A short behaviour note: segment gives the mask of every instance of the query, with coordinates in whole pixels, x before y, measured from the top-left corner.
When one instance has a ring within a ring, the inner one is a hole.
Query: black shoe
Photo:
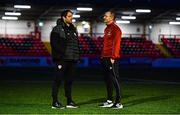
[[[72,102],[68,102],[66,106],[66,108],[79,108],[79,107],[75,102],[71,101]]]
[[[120,103],[114,103],[112,107],[110,108],[115,109],[122,109],[123,107],[124,106]]]
[[[99,105],[101,107],[105,107],[105,108],[113,106],[113,102],[110,100],[105,100],[107,101]]]
[[[52,107],[50,108],[55,109],[64,109],[64,106],[60,103],[57,101],[52,103]]]

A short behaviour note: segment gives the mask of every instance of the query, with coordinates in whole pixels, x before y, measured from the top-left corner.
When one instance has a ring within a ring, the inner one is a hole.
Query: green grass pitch
[[[102,108],[98,107],[99,103],[105,100],[105,95],[106,95],[104,83],[102,82],[86,82],[80,81],[82,82],[75,82],[73,85],[73,97],[75,102],[81,106],[77,109],[51,109],[51,83],[49,82],[0,82],[0,114],[176,114],[180,113],[180,85],[176,84],[172,85],[173,84],[164,84],[138,83],[134,83],[122,82],[122,93],[123,91],[122,102],[125,108],[118,110],[113,110],[109,108]],[[63,85],[61,85],[59,98],[63,105],[67,104],[64,95]]]

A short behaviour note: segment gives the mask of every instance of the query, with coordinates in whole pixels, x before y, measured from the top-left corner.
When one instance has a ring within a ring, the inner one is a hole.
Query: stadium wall
[[[180,35],[180,26],[170,25],[167,23],[157,23],[155,24],[147,24],[145,28],[143,24],[118,24],[121,28],[123,33],[126,34],[143,34],[145,29],[146,33],[150,35],[150,39],[156,44],[159,44],[159,34],[170,34],[168,35],[176,34]],[[34,31],[35,25],[33,21],[8,21],[0,20],[0,35],[11,34],[28,34],[33,31]],[[49,42],[49,39],[50,33],[52,29],[56,24],[56,23],[55,19],[54,21],[45,21],[43,27],[40,27],[42,39],[42,41]],[[102,32],[103,33],[105,26],[105,24],[101,23],[93,22],[92,27],[92,32],[95,33],[101,33],[101,35],[103,35]],[[77,27],[79,28],[79,32],[83,32],[81,27]],[[152,28],[150,30],[149,26],[151,25]]]
[[[0,34],[5,34],[3,35],[8,34],[28,34],[33,31],[34,31],[35,26],[33,21],[8,21],[0,20]]]

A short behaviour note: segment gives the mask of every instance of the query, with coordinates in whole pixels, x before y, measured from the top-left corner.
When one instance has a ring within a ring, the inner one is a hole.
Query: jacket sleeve
[[[115,29],[113,34],[115,35],[113,35],[114,39],[113,44],[112,57],[111,56],[112,59],[119,58],[120,53],[119,55],[120,51],[121,38],[122,34],[121,30],[117,29]]]
[[[50,42],[52,50],[53,50],[61,54],[64,53],[64,48],[63,45],[64,47],[63,41],[60,37],[59,33],[55,32],[52,31],[50,37]]]
[[[80,48],[80,44],[78,34],[78,32],[76,28],[76,32],[78,40],[77,39],[78,44],[79,56],[79,62],[80,60],[80,51],[81,53]]]

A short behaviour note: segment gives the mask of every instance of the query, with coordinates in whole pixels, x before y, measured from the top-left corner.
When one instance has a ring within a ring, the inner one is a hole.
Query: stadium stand
[[[0,38],[0,56],[50,56],[50,55],[47,49],[41,40],[37,39],[34,39],[30,37],[26,38]]]
[[[178,38],[161,38],[161,40],[163,44],[169,51],[170,53],[171,51],[171,54],[175,57],[180,57],[180,39]]]
[[[121,53],[122,57],[149,57],[156,58],[163,57],[163,55],[160,50],[156,47],[156,45],[152,43],[152,41],[145,39],[147,38],[141,37],[123,37],[122,40],[121,47],[122,51]],[[95,57],[99,56],[102,48],[103,46],[102,41],[103,43],[103,41],[102,37],[94,38],[86,37],[86,36],[84,37],[79,39],[80,43],[80,47],[81,53],[82,56]]]
[[[22,36],[18,35],[20,36],[16,36],[16,38],[12,36],[8,36],[8,38],[0,38],[0,56],[50,56],[50,53],[44,44],[40,39],[35,39],[29,36]],[[129,36],[131,37],[123,37],[122,39],[121,48],[122,52],[121,53],[122,57],[149,57],[156,58],[163,57],[163,55],[160,50],[156,47],[157,46],[151,42],[153,41],[148,40],[144,37],[135,37]],[[101,50],[103,46],[102,41],[103,43],[103,39],[100,36],[95,38],[86,36],[80,36],[79,38],[79,42],[80,52],[82,57],[99,57],[101,53]],[[173,49],[174,53],[180,53],[176,51],[177,49]],[[178,48],[180,46],[176,45],[177,47]],[[167,42],[165,43],[170,43],[168,42]]]

